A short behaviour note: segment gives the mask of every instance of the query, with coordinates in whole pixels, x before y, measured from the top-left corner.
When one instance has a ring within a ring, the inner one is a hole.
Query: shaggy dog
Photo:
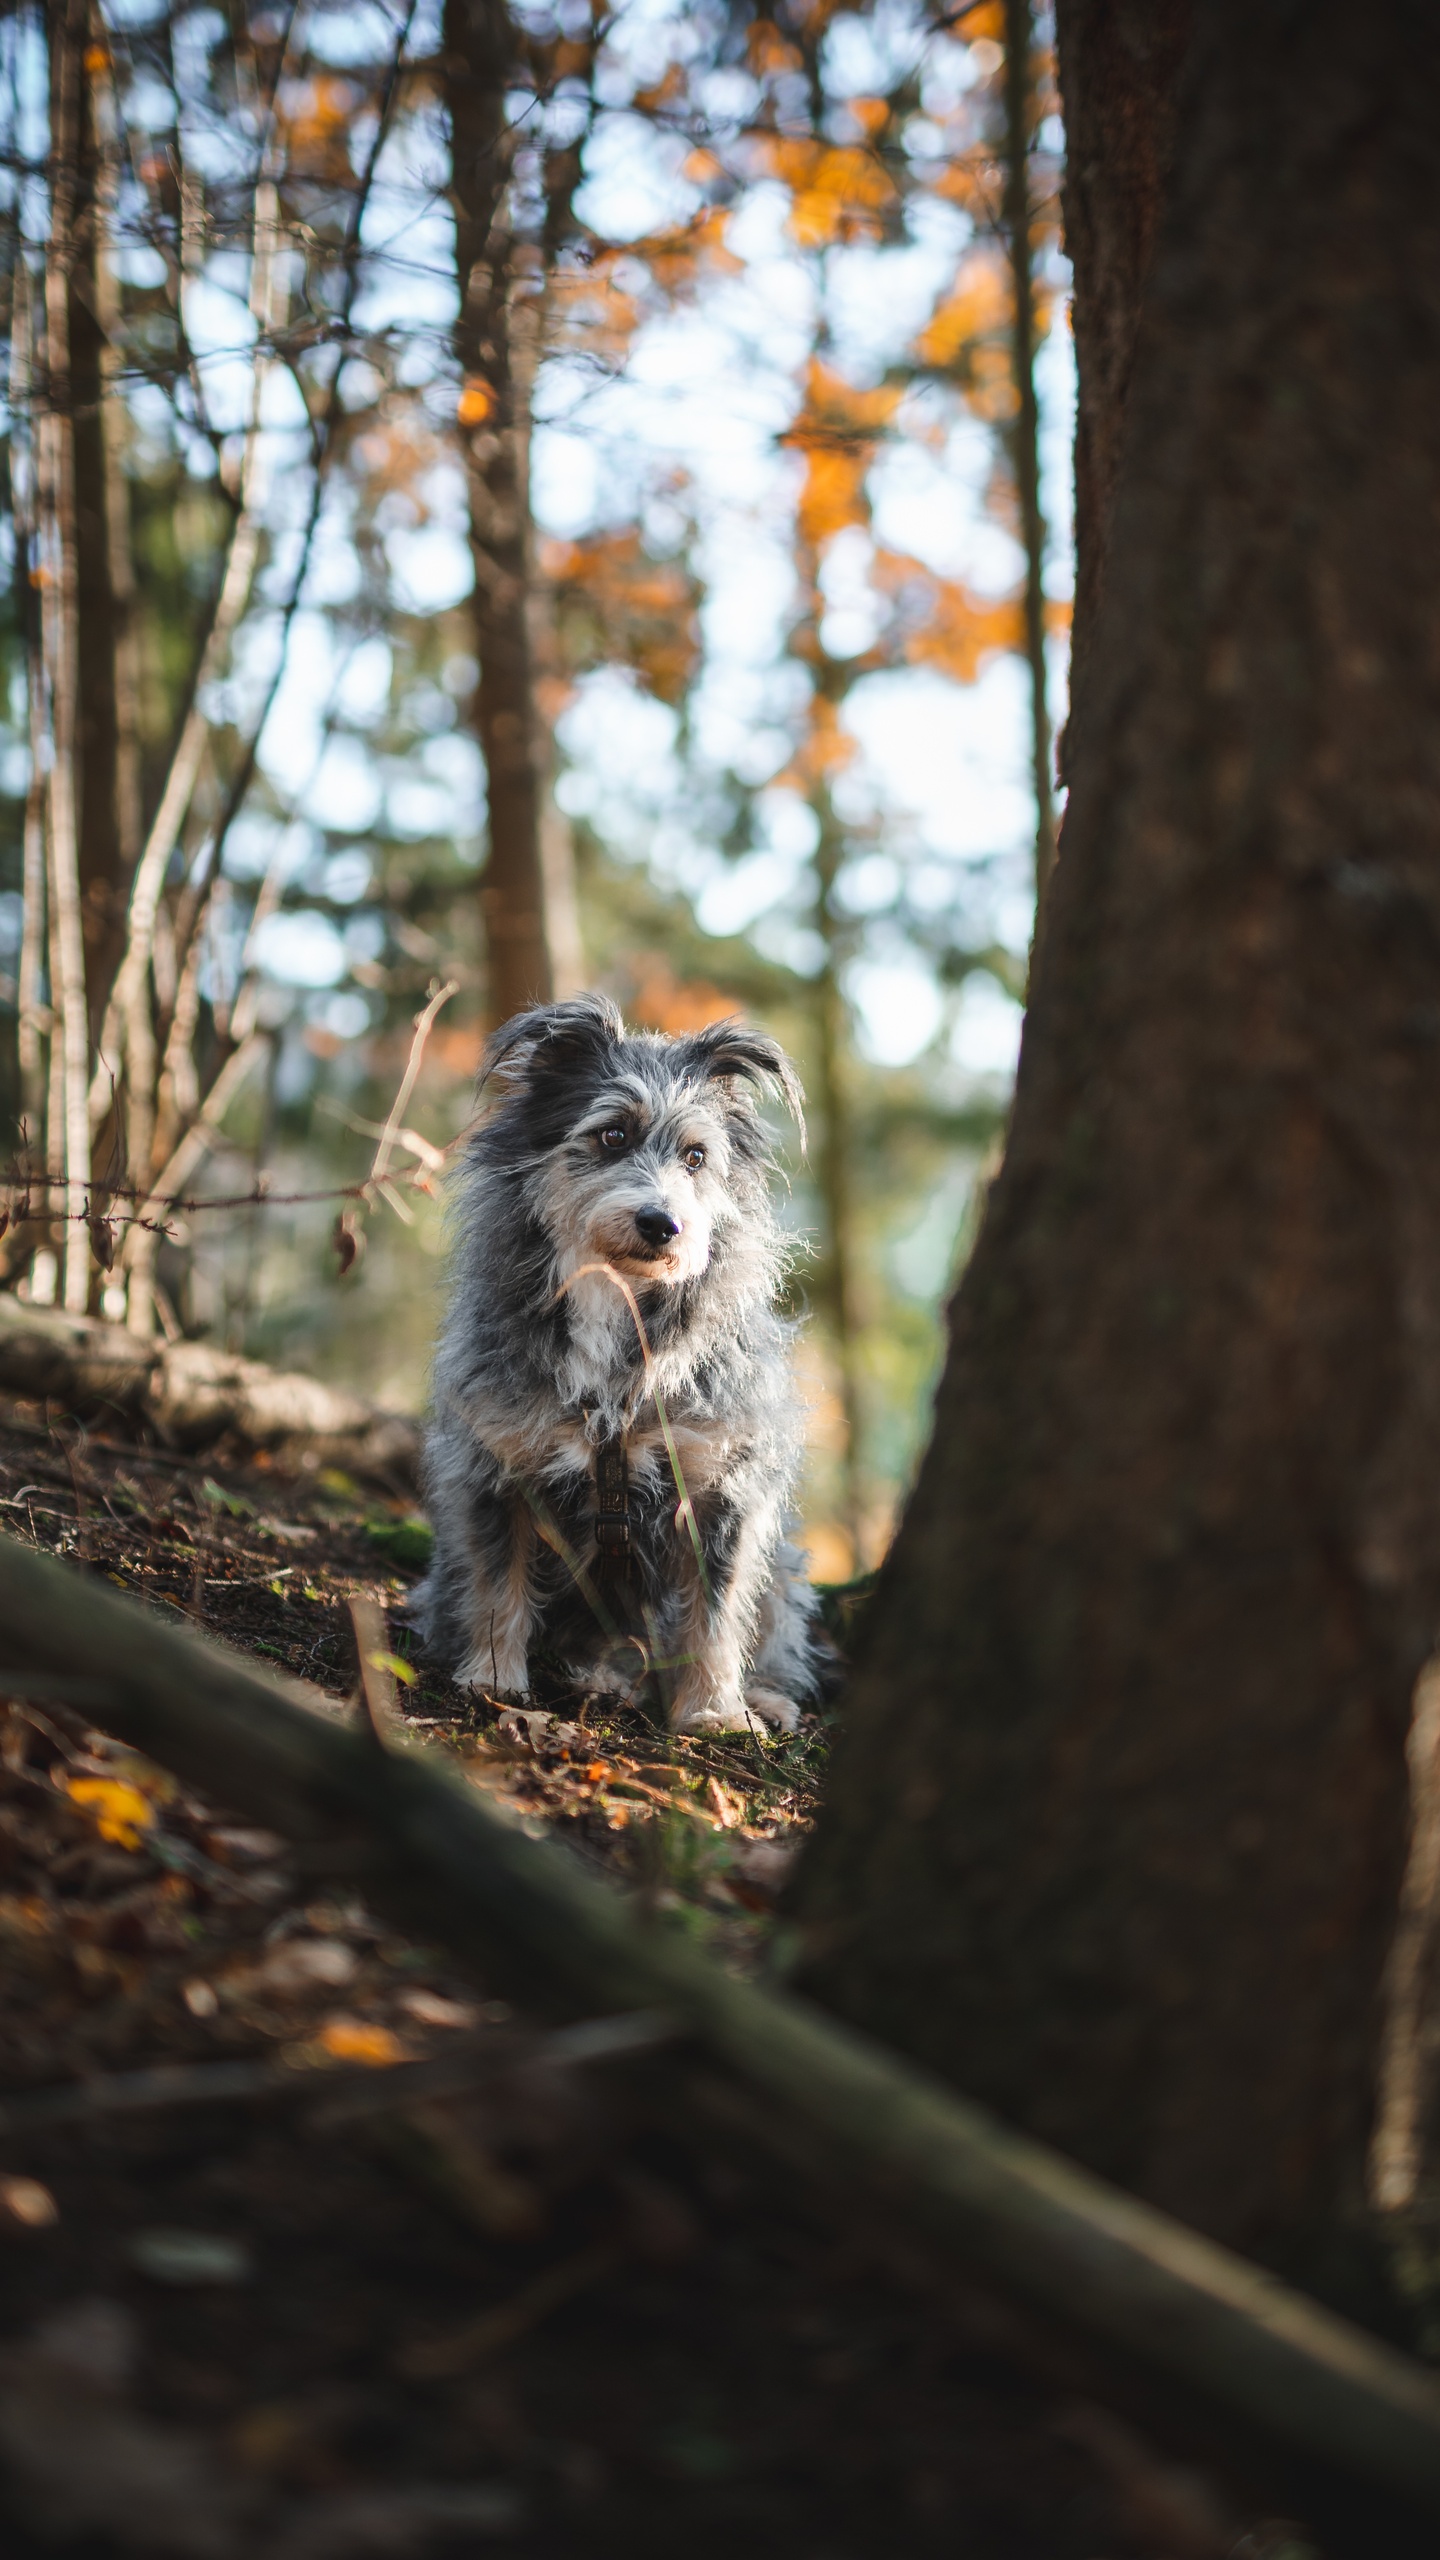
[[[454,1288],[438,1346],[424,1480],[437,1550],[414,1607],[427,1646],[460,1683],[510,1695],[529,1693],[538,1665],[577,1687],[620,1689],[654,1673],[676,1732],[740,1731],[758,1716],[787,1732],[818,1685],[812,1595],[787,1530],[802,1433],[790,1375],[790,1331],[774,1308],[783,1252],[768,1193],[769,1151],[752,1090],[774,1083],[800,1121],[801,1087],[777,1043],[733,1020],[684,1037],[629,1033],[609,1000],[592,995],[516,1016],[492,1040],[480,1076],[501,1086],[504,1100],[471,1140],[459,1171]]]

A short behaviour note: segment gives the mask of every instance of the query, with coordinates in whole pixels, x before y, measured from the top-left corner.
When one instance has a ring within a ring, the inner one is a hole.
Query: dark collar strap
[[[631,1533],[628,1460],[624,1440],[618,1437],[605,1441],[597,1448],[595,1464],[596,1492],[596,1545],[602,1558],[615,1563],[628,1563],[631,1551]]]

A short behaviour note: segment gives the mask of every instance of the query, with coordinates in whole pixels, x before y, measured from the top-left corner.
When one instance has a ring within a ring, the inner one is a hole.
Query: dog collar
[[[597,1446],[595,1465],[596,1499],[596,1545],[601,1558],[613,1565],[627,1565],[631,1554],[631,1532],[628,1460],[624,1438],[616,1435]]]

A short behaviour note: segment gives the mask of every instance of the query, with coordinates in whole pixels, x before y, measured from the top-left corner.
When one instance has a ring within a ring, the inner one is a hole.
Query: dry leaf
[[[337,2016],[325,2021],[318,2040],[327,2053],[336,2060],[356,2062],[376,2068],[388,2068],[409,2058],[407,2049],[389,2029],[350,2017]]]
[[[155,1822],[155,1808],[136,1786],[116,1779],[67,1775],[64,1789],[73,1802],[92,1813],[102,1839],[127,1851],[139,1850],[142,1836]]]
[[[402,1992],[400,2004],[418,2023],[442,2028],[465,2029],[474,2027],[478,2023],[479,2011],[474,2005],[449,1999],[422,1986]]]
[[[57,2205],[49,2190],[37,2180],[21,2176],[0,2176],[0,2206],[12,2220],[28,2228],[42,2228],[56,2223],[59,2218]]]
[[[274,1993],[297,1992],[316,1987],[337,1988],[351,1980],[358,1966],[354,1950],[336,1937],[285,1940],[273,1948],[252,1978],[256,1985]]]
[[[365,1241],[363,1229],[359,1226],[353,1211],[346,1210],[337,1215],[332,1232],[332,1244],[337,1255],[338,1275],[343,1278],[350,1272],[363,1254]]]

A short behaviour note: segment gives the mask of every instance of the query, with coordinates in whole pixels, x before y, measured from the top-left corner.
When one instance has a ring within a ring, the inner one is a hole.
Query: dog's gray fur
[[[662,1683],[675,1731],[742,1730],[757,1714],[788,1731],[817,1686],[812,1594],[788,1532],[803,1433],[790,1370],[790,1329],[775,1309],[784,1251],[769,1199],[770,1154],[751,1089],[774,1082],[800,1120],[799,1081],[777,1042],[732,1020],[683,1037],[629,1033],[609,999],[591,995],[519,1015],[494,1036],[481,1071],[504,1095],[468,1145],[457,1178],[453,1289],[437,1351],[424,1483],[436,1537],[435,1563],[414,1604],[426,1645],[462,1684],[525,1695],[541,1654],[579,1687],[615,1686],[618,1652],[640,1648]],[[609,1571],[595,1538],[595,1451],[618,1434],[629,1458],[632,1565],[623,1577]],[[681,1503],[652,1384],[658,1388],[688,1503]],[[649,1339],[649,1377],[632,1308],[619,1279],[631,1290]]]

